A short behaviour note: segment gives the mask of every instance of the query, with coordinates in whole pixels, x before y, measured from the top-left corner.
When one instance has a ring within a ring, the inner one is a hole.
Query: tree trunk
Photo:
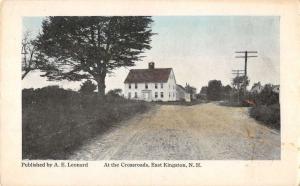
[[[22,81],[30,71],[31,70],[27,70],[23,73],[22,77]]]
[[[106,89],[105,80],[105,75],[97,78],[96,77],[98,92],[98,94],[100,97],[104,97],[105,95],[105,87]]]

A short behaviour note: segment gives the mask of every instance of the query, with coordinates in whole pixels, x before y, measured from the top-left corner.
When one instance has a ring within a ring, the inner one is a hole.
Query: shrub
[[[81,86],[79,91],[83,93],[91,93],[95,91],[97,87],[98,86],[94,84],[91,80],[88,80],[84,82]]]
[[[280,111],[279,94],[273,91],[272,85],[268,84],[266,84],[260,93],[255,93],[249,94],[249,99],[254,101],[256,105],[250,109],[250,116],[254,118],[259,121],[261,121],[266,124],[266,125],[276,129],[280,130]]]
[[[262,91],[258,94],[254,94],[253,96],[255,100],[258,105],[268,105],[279,104],[279,94],[273,91],[273,89],[271,85],[267,84],[268,85],[265,85]]]
[[[122,89],[113,89],[108,91],[107,96],[118,97],[120,97],[122,93]]]
[[[268,105],[259,105],[250,109],[250,116],[254,118],[259,121],[261,121],[267,125],[267,126],[280,130],[280,105],[278,104],[273,104],[273,105],[266,106]]]

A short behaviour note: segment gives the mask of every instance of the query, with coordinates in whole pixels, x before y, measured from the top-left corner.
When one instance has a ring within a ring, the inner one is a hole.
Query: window
[[[129,92],[128,94],[128,98],[131,99],[131,93]]]
[[[173,97],[175,97],[175,93],[173,91]]]
[[[148,85],[149,84],[145,83],[145,89],[148,89]]]
[[[161,88],[163,88],[163,83],[161,83]]]
[[[131,84],[129,84],[129,89],[131,89]]]
[[[138,87],[137,83],[135,83],[135,89],[139,88]]]
[[[155,98],[158,98],[158,92],[155,92]]]
[[[155,89],[159,88],[158,87],[157,83],[155,83]]]
[[[169,99],[171,97],[171,93],[169,91]]]
[[[134,98],[135,98],[139,97],[137,96],[137,92],[135,92]]]
[[[164,96],[163,92],[161,92],[160,95],[161,98],[165,97]]]

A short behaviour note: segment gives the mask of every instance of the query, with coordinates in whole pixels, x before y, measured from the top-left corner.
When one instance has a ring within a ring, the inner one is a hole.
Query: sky
[[[231,84],[232,74],[232,70],[243,70],[244,66],[244,58],[235,58],[236,54],[235,51],[258,51],[258,57],[248,59],[248,76],[250,80],[250,86],[259,81],[263,84],[270,83],[275,84],[279,84],[280,59],[280,19],[276,16],[153,16],[152,31],[157,34],[152,36],[151,49],[142,54],[146,57],[141,61],[136,63],[136,66],[116,69],[106,80],[106,91],[116,88],[124,88],[123,83],[130,69],[141,68],[147,68],[150,61],[155,62],[155,67],[160,68],[173,68],[177,84],[185,85],[187,83],[197,88],[198,92],[202,86],[207,86],[209,80],[217,79],[222,81],[223,85]],[[79,89],[81,82],[72,82],[66,81],[54,82],[50,82],[40,76],[40,72],[36,71],[28,74],[22,82],[23,88],[38,88],[50,85],[58,85],[64,88]],[[42,31],[41,28],[43,17],[23,17],[23,31],[27,30],[31,32],[33,36]]]

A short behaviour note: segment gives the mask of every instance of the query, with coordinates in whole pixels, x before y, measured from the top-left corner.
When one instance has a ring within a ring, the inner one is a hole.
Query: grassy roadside
[[[249,107],[249,116],[260,122],[262,124],[273,129],[280,130],[280,104],[278,103],[270,105],[260,105],[260,104],[253,106],[246,106],[241,104],[235,103],[231,103],[227,101],[224,101],[219,103],[219,105],[223,106],[236,107]]]
[[[52,87],[47,87],[42,89],[25,89],[22,93],[22,159],[66,159],[71,152],[77,148],[87,140],[103,133],[113,127],[121,123],[120,121],[128,119],[136,114],[146,112],[151,106],[144,102],[126,100],[120,97],[108,97],[104,100],[99,98],[94,94],[90,94],[86,95],[75,92]]]
[[[271,128],[278,130],[280,130],[280,105],[278,104],[273,104],[271,105],[259,105],[251,108],[249,112],[250,116],[257,120],[261,122],[265,125]]]

